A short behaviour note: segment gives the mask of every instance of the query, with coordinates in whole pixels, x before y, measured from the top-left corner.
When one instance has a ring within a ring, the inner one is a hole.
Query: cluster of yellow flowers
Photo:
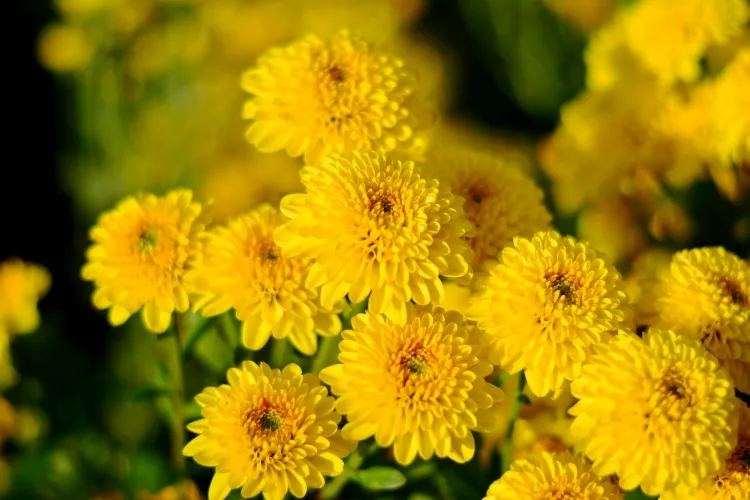
[[[557,208],[565,212],[585,211],[579,223],[580,235],[608,249],[617,260],[630,258],[644,246],[648,234],[660,240],[671,239],[684,242],[691,233],[690,221],[683,207],[678,204],[673,193],[709,175],[724,194],[735,202],[750,188],[750,124],[750,28],[750,7],[745,0],[641,0],[620,6],[609,21],[593,33],[585,53],[587,68],[587,89],[562,109],[560,125],[544,146],[541,154],[542,166],[552,181]]]
[[[524,171],[482,150],[430,131],[435,112],[423,101],[408,63],[367,39],[343,31],[327,36],[309,36],[264,53],[241,80],[250,98],[244,106],[248,141],[262,151],[305,157],[306,166],[300,171],[301,193],[285,195],[278,209],[268,203],[213,227],[204,206],[188,190],[126,198],[94,226],[83,277],[96,285],[92,301],[118,326],[140,310],[145,327],[159,334],[169,329],[173,314],[192,310],[208,317],[232,311],[242,323],[242,344],[252,351],[286,338],[304,355],[315,355],[319,336],[340,337],[338,363],[307,374],[296,363],[277,368],[247,360],[227,373],[228,384],[207,388],[196,397],[203,416],[187,428],[198,435],[182,451],[201,465],[216,468],[208,500],[222,500],[235,488],[245,497],[283,498],[289,492],[298,499],[344,471],[344,460],[359,442],[372,438],[402,465],[436,456],[464,464],[475,455],[475,432],[504,447],[503,461],[518,450],[519,457],[489,489],[487,499],[554,498],[618,499],[634,488],[669,498],[740,498],[750,487],[750,418],[734,387],[747,392],[750,379],[750,264],[720,248],[700,248],[676,253],[655,283],[645,284],[637,305],[626,295],[626,283],[605,251],[552,230],[540,189]],[[620,146],[593,133],[605,130],[590,126],[579,134],[589,146]],[[526,422],[525,444],[509,433],[498,440],[498,426]],[[508,398],[495,382],[500,372],[515,376],[516,393]],[[596,156],[619,160],[632,158],[631,151]],[[587,173],[575,178],[584,187],[599,177]],[[366,302],[366,311],[353,317],[348,313]],[[617,106],[632,114],[632,99]]]

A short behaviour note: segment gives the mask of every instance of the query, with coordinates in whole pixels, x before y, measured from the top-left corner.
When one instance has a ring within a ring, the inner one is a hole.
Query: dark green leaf
[[[129,396],[128,399],[131,402],[138,402],[150,400],[155,399],[161,397],[167,397],[171,394],[168,389],[158,388],[146,388],[133,391]]]
[[[213,316],[208,318],[200,318],[192,331],[187,338],[183,350],[183,356],[187,357],[191,353],[197,342],[206,331],[212,326],[214,320]]]
[[[361,470],[356,475],[354,479],[365,488],[371,490],[376,491],[395,490],[400,488],[406,484],[406,478],[400,471],[394,468],[385,466],[376,466]]]

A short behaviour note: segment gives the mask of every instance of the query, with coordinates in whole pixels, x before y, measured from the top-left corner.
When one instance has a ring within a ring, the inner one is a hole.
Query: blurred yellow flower
[[[442,303],[440,304],[444,309],[458,312],[465,316],[468,308],[470,295],[472,290],[469,286],[461,285],[452,281],[450,282],[444,283],[444,297]]]
[[[583,459],[568,453],[556,453],[540,452],[526,459],[517,460],[512,463],[509,471],[491,485],[484,500],[545,500],[560,499],[593,500],[623,500],[623,494],[612,485],[607,478],[600,478],[591,469],[591,465]]]
[[[10,353],[10,335],[1,328],[0,329],[0,389],[4,389],[13,385],[17,379],[17,375],[12,363],[12,359]]]
[[[334,410],[334,400],[313,374],[304,374],[296,364],[287,365],[283,370],[272,369],[264,363],[259,366],[250,361],[245,361],[241,368],[231,368],[227,374],[229,384],[207,388],[195,398],[202,407],[202,419],[188,425],[188,429],[198,434],[184,449],[184,454],[204,466],[217,468],[207,495],[209,500],[222,500],[234,489],[241,488],[242,497],[249,498],[261,494],[268,500],[281,500],[289,491],[296,498],[304,498],[309,488],[322,488],[325,482],[324,476],[338,476],[344,469],[342,458],[352,451],[355,444],[342,438],[337,426],[342,417]]]
[[[82,270],[83,279],[94,282],[93,304],[100,309],[109,309],[109,322],[115,326],[121,325],[134,313],[141,309],[144,323],[148,329],[156,333],[162,333],[168,328],[173,311],[184,312],[189,309],[189,299],[183,283],[184,274],[200,259],[200,239],[204,226],[200,219],[202,206],[193,200],[189,190],[174,190],[161,197],[150,194],[130,197],[119,203],[114,210],[104,213],[89,234],[93,244],[87,251],[87,261]]]
[[[40,321],[37,303],[48,291],[51,281],[48,271],[42,267],[24,262],[18,259],[11,259],[0,263],[0,334],[4,332],[11,335],[30,333],[38,328]]]
[[[642,0],[623,10],[625,35],[627,44],[649,70],[665,83],[671,83],[677,80],[694,81],[700,76],[700,61],[709,46],[727,41],[731,37],[738,33],[750,15],[750,9],[744,0]]]
[[[666,248],[656,247],[651,247],[632,260],[624,281],[624,288],[630,303],[635,309],[635,325],[646,325],[652,322],[653,309],[651,305],[648,291],[656,284],[658,273],[663,269],[668,268],[672,258],[672,252]]]
[[[473,267],[479,271],[489,261],[494,260],[502,249],[513,241],[517,236],[529,238],[538,231],[548,228],[551,218],[543,203],[543,193],[526,174],[509,165],[501,158],[466,148],[436,146],[430,150],[423,171],[449,185],[454,195],[462,197],[464,213],[476,229],[469,241],[474,253]]]
[[[335,312],[321,309],[316,291],[306,288],[305,280],[312,265],[311,261],[299,258],[285,258],[273,239],[274,230],[285,220],[271,205],[263,205],[257,209],[209,232],[203,251],[203,261],[185,275],[185,284],[197,297],[194,301],[194,308],[207,316],[215,316],[234,307],[238,319],[242,321],[242,342],[248,349],[259,350],[266,344],[272,334],[276,338],[289,338],[293,345],[305,355],[313,355],[317,348],[317,333],[329,336],[339,334],[341,323]]]
[[[276,229],[275,238],[287,258],[313,258],[315,262],[306,280],[306,287],[321,288],[321,303],[324,308],[329,309],[347,294],[352,303],[359,303],[370,295],[368,309],[375,314],[383,313],[398,323],[406,319],[406,303],[411,300],[420,305],[441,303],[444,292],[440,277],[461,278],[470,273],[471,251],[465,239],[473,229],[463,212],[460,201],[451,194],[449,187],[427,177],[410,161],[402,162],[374,152],[366,152],[327,160],[319,167],[306,167],[300,175],[308,193],[289,195],[282,200],[281,212],[292,220]]]
[[[628,259],[641,250],[644,245],[644,237],[631,208],[622,197],[601,199],[596,204],[584,210],[579,216],[577,225],[578,235],[582,240],[588,241],[591,245],[604,253],[613,261],[618,262]]]
[[[312,35],[282,48],[272,48],[259,58],[257,66],[245,72],[242,78],[242,88],[253,96],[245,105],[243,116],[254,121],[247,131],[247,139],[263,153],[284,150],[292,157],[304,155],[307,163],[317,165],[326,155],[363,150],[387,152],[394,150],[416,151],[425,147],[424,138],[420,131],[430,124],[431,117],[414,95],[414,77],[404,69],[402,60],[383,52],[365,40],[343,31],[325,40]]]
[[[488,347],[490,360],[512,374],[524,369],[531,391],[538,396],[544,396],[553,391],[555,397],[561,393],[565,380],[576,380],[592,347],[619,330],[631,326],[632,318],[620,275],[606,257],[586,243],[550,231],[537,233],[530,239],[516,238],[513,245],[505,248],[489,275],[475,281],[479,292],[470,299],[469,318],[478,321],[478,326],[489,334],[492,344]]]
[[[248,155],[231,157],[217,162],[201,172],[198,190],[201,199],[212,200],[212,215],[215,222],[222,223],[233,217],[238,216],[264,203],[268,203],[277,206],[284,195],[300,191],[302,186],[299,176],[301,165],[284,153],[263,154],[251,149]]]
[[[93,47],[84,30],[78,27],[62,24],[53,24],[46,27],[41,34],[38,43],[38,58],[47,69],[57,72],[67,72],[79,70],[89,63],[93,54]]]
[[[631,334],[620,334],[608,343],[600,344],[584,365],[581,376],[571,384],[572,395],[580,400],[568,413],[576,417],[571,428],[574,437],[586,440],[584,450],[587,457],[594,461],[594,471],[600,475],[618,474],[621,488],[630,490],[639,486],[648,495],[657,495],[668,490],[682,494],[696,490],[704,479],[720,471],[736,442],[737,428],[737,405],[731,380],[727,372],[697,341],[680,336],[671,331],[651,328],[641,338]]]
[[[200,492],[194,482],[187,480],[178,484],[168,486],[153,494],[145,492],[139,495],[138,500],[205,500],[205,498]]]
[[[395,324],[383,316],[368,312],[352,318],[352,330],[343,331],[339,358],[342,363],[325,368],[319,375],[338,397],[336,408],[348,418],[342,432],[343,436],[355,440],[363,440],[373,436],[380,447],[392,447],[398,464],[407,465],[418,456],[427,461],[434,455],[463,463],[473,458],[475,447],[472,431],[485,429],[492,424],[492,407],[502,400],[502,391],[484,380],[492,371],[492,366],[481,354],[482,341],[480,332],[459,314],[432,306],[421,307],[408,304],[407,320],[403,326]]]
[[[8,438],[13,435],[16,424],[16,412],[13,406],[4,398],[0,395],[0,450]]]
[[[750,408],[741,403],[738,431],[738,441],[731,455],[727,458],[723,471],[706,479],[697,492],[685,495],[678,495],[668,492],[659,496],[663,500],[745,500],[750,497]]]
[[[644,305],[650,305],[654,315],[651,322],[653,326],[671,329],[680,334],[700,341],[729,371],[739,389],[744,392],[750,392],[750,265],[722,247],[709,247],[681,251],[675,254],[669,267],[660,272],[659,281],[647,289]]]
[[[617,0],[544,0],[545,5],[556,14],[580,29],[587,31],[595,30],[605,23],[613,14],[618,4]]]

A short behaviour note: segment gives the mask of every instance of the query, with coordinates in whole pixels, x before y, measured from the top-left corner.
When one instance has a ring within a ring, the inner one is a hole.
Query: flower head
[[[543,203],[543,193],[526,174],[501,160],[477,151],[461,148],[439,148],[432,151],[424,168],[441,181],[449,184],[454,194],[463,198],[463,207],[467,217],[475,227],[475,235],[469,240],[475,255],[474,267],[478,269],[488,260],[495,259],[501,250],[517,236],[530,237],[538,231],[547,228],[551,218]]]
[[[493,338],[490,360],[512,374],[524,369],[532,392],[541,397],[553,391],[557,396],[562,390],[564,381],[577,378],[591,347],[619,329],[630,326],[630,312],[619,273],[606,258],[587,244],[551,231],[538,233],[530,239],[516,238],[513,246],[506,247],[501,253],[500,260],[490,271],[490,275],[476,282],[480,292],[473,298],[467,315]]]
[[[623,334],[600,346],[584,365],[581,376],[571,384],[572,394],[580,401],[568,411],[576,417],[571,428],[573,435],[586,441],[584,452],[594,463],[594,471],[601,475],[618,474],[621,488],[629,490],[639,486],[647,495],[656,495],[666,491],[688,492],[696,490],[705,478],[720,471],[735,444],[737,432],[737,405],[731,380],[727,372],[697,341],[680,336],[673,332],[651,328],[642,338],[629,334]]]
[[[30,333],[37,329],[40,320],[37,308],[37,303],[46,293],[50,286],[50,276],[46,269],[36,265],[26,263],[18,259],[13,259],[0,263],[0,330],[8,334],[19,334]]]
[[[87,251],[87,262],[82,271],[82,278],[94,282],[96,289],[93,296],[93,304],[100,309],[109,309],[109,321],[114,327],[121,324],[141,308],[143,321],[148,329],[157,333],[164,332],[169,325],[173,311],[184,312],[189,308],[189,299],[183,283],[184,274],[200,259],[200,238],[204,225],[198,220],[202,209],[200,204],[192,201],[192,193],[187,190],[174,190],[161,197],[150,194],[127,198],[113,210],[102,215],[89,234],[94,243]]]
[[[622,500],[624,495],[605,478],[600,478],[591,470],[591,466],[583,459],[567,453],[558,453],[541,452],[526,459],[520,459],[513,462],[509,471],[491,485],[484,500],[551,500],[555,499],[576,500]]]
[[[275,239],[287,258],[313,258],[315,262],[306,280],[307,287],[321,287],[321,304],[327,309],[347,294],[353,303],[361,302],[370,294],[369,309],[374,313],[383,313],[399,321],[406,318],[406,303],[411,300],[420,305],[440,302],[444,293],[440,276],[459,278],[470,273],[471,251],[465,240],[472,230],[471,224],[465,217],[459,200],[452,195],[448,187],[435,180],[427,180],[412,162],[402,162],[373,152],[326,160],[321,167],[307,167],[301,172],[307,193],[286,196],[281,202],[281,212],[292,220],[275,231]]]
[[[195,309],[202,309],[204,316],[214,316],[234,307],[237,317],[243,322],[242,333],[243,345],[256,351],[264,346],[272,334],[277,338],[287,337],[304,354],[313,355],[317,347],[316,331],[329,335],[337,335],[342,327],[336,313],[320,309],[316,291],[305,288],[305,280],[312,264],[308,259],[282,257],[280,248],[274,243],[273,232],[283,221],[283,217],[271,205],[263,205],[254,211],[230,221],[226,226],[217,228],[209,233],[203,251],[203,261],[185,276],[186,286],[198,296],[194,303]]]
[[[471,431],[485,429],[491,424],[493,406],[502,400],[502,391],[484,380],[492,371],[492,366],[481,356],[481,336],[476,328],[463,320],[460,314],[431,306],[422,307],[409,304],[407,308],[408,319],[404,325],[395,324],[383,316],[368,312],[357,316],[352,321],[353,330],[344,331],[340,347],[340,364],[325,368],[320,375],[322,380],[332,386],[332,392],[340,396],[336,403],[337,409],[347,416],[348,422],[341,431],[345,438],[362,440],[374,435],[377,443],[384,448],[392,445],[397,462],[404,465],[412,462],[417,455],[426,460],[433,456],[448,457],[463,464],[474,456],[475,444]]]
[[[681,251],[675,254],[668,268],[663,269],[656,284],[648,289],[643,302],[651,306],[654,315],[650,322],[654,326],[671,329],[679,334],[699,340],[729,371],[740,391],[750,392],[750,267],[747,262],[719,247],[708,247]]]
[[[209,490],[209,500],[223,500],[232,489],[241,488],[242,497],[249,498],[261,494],[268,500],[281,500],[288,491],[298,498],[305,496],[309,487],[320,488],[325,484],[324,476],[336,476],[343,471],[343,458],[352,450],[354,444],[343,439],[337,430],[341,416],[334,410],[334,400],[313,374],[304,374],[296,364],[287,365],[283,370],[272,369],[263,362],[259,365],[246,360],[240,368],[231,368],[227,374],[229,385],[207,388],[195,398],[202,407],[202,419],[188,425],[188,429],[198,434],[184,449],[184,455],[193,457],[198,464],[217,468]]]
[[[343,31],[325,40],[312,35],[282,48],[273,48],[259,58],[258,65],[244,73],[242,87],[253,96],[244,109],[244,117],[254,121],[245,135],[262,152],[285,150],[294,157],[304,154],[307,163],[317,165],[324,157],[334,153],[346,153],[359,150],[375,150],[379,152],[398,150],[410,151],[425,147],[421,131],[430,119],[413,96],[415,82],[414,77],[404,69],[402,60],[382,51],[367,41]]]

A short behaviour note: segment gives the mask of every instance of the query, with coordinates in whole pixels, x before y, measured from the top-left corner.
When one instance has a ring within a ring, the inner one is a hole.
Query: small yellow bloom
[[[472,324],[465,322],[460,314],[431,306],[422,307],[409,304],[407,308],[407,321],[403,326],[395,324],[383,316],[367,312],[352,319],[353,330],[344,331],[340,346],[339,364],[324,369],[319,376],[339,397],[335,406],[348,418],[341,434],[349,439],[363,440],[373,436],[381,447],[393,447],[396,461],[404,466],[410,463],[418,456],[427,461],[434,455],[464,464],[474,456],[475,442],[471,431],[487,429],[492,423],[492,407],[502,400],[502,391],[484,380],[492,371],[492,365],[483,358],[481,334]]]
[[[60,72],[68,72],[81,69],[90,61],[94,51],[93,47],[85,32],[80,27],[61,24],[53,24],[46,27],[42,32],[38,44],[38,53],[41,63],[51,71]]]
[[[183,283],[184,274],[200,259],[201,243],[199,239],[205,225],[199,220],[202,209],[200,204],[192,200],[192,193],[187,190],[174,190],[161,197],[150,194],[127,198],[113,210],[102,215],[89,234],[94,243],[87,251],[87,262],[82,271],[83,279],[94,282],[96,289],[93,295],[93,304],[100,309],[109,309],[109,321],[114,327],[123,323],[139,309],[146,327],[153,332],[162,333],[168,328],[173,311],[184,312],[189,309],[189,299]]]
[[[286,258],[312,258],[315,262],[305,282],[308,288],[321,287],[321,302],[324,309],[330,309],[347,294],[352,303],[359,303],[370,295],[369,310],[375,314],[384,313],[396,321],[406,320],[406,302],[412,300],[420,305],[441,302],[444,292],[440,277],[461,278],[470,273],[471,250],[465,239],[473,229],[464,214],[459,200],[452,195],[447,185],[425,177],[411,161],[402,162],[370,151],[327,160],[319,167],[306,167],[302,172],[302,181],[308,193],[289,195],[282,200],[281,212],[292,220],[276,229],[275,239]]]
[[[50,286],[50,276],[47,270],[40,266],[23,262],[16,258],[0,263],[0,330],[12,335],[30,333],[38,328],[40,320],[37,303],[46,293]]]
[[[490,348],[490,360],[512,374],[523,369],[532,392],[540,397],[552,392],[557,396],[561,393],[565,380],[575,380],[592,347],[620,329],[630,327],[632,318],[620,275],[608,259],[585,243],[551,231],[538,233],[530,239],[516,238],[513,246],[506,247],[501,253],[500,260],[490,271],[490,275],[476,282],[479,294],[471,298],[468,317],[477,321],[480,328],[488,332],[492,342]]]
[[[591,469],[590,464],[583,459],[567,453],[554,453],[542,452],[525,459],[516,460],[512,463],[509,471],[491,485],[484,500],[541,500],[564,499],[587,500],[623,500],[623,493],[613,486],[607,478],[600,478]]]
[[[209,489],[208,500],[222,500],[234,489],[241,488],[242,497],[249,498],[261,494],[268,500],[281,500],[289,491],[296,498],[304,498],[309,488],[322,488],[325,481],[324,476],[337,476],[344,470],[343,457],[347,456],[355,444],[342,438],[337,426],[342,417],[334,410],[334,400],[313,374],[304,374],[296,364],[287,365],[283,371],[247,361],[239,368],[231,368],[227,374],[229,384],[207,388],[195,398],[202,407],[202,419],[188,425],[188,429],[198,434],[184,449],[184,454],[193,458],[199,464],[217,469]]]
[[[258,65],[243,74],[242,87],[254,97],[245,106],[243,116],[254,121],[247,131],[247,139],[262,152],[272,152],[284,149],[293,157],[304,155],[307,163],[317,165],[327,155],[363,150],[375,150],[379,152],[419,150],[425,146],[421,131],[431,120],[414,96],[414,77],[404,69],[402,60],[381,51],[363,39],[342,32],[325,40],[310,36],[283,48],[271,49],[259,59]]]
[[[335,312],[321,310],[316,291],[305,288],[305,281],[312,265],[311,261],[299,258],[286,258],[281,255],[281,250],[273,241],[273,231],[285,220],[271,205],[264,205],[257,209],[209,232],[203,251],[203,261],[185,276],[186,286],[199,297],[194,300],[194,309],[201,309],[205,316],[214,316],[234,307],[238,319],[242,321],[242,341],[245,346],[253,350],[261,349],[273,334],[275,338],[288,338],[305,355],[313,355],[317,347],[316,331],[324,335],[337,335],[341,329],[341,324]]]
[[[147,493],[141,493],[138,498],[140,500],[205,500],[205,498],[200,492],[194,482],[187,480],[179,484],[167,486],[155,494]]]
[[[568,413],[576,417],[570,429],[574,436],[585,440],[584,452],[594,463],[594,471],[600,475],[618,474],[621,488],[630,490],[640,486],[647,495],[657,495],[666,491],[685,493],[696,490],[705,478],[719,472],[735,445],[737,433],[737,403],[732,382],[727,372],[697,341],[680,336],[671,331],[649,329],[641,339],[631,334],[620,334],[608,343],[600,344],[584,366],[581,376],[571,384],[572,395],[580,400]]]
[[[463,208],[469,220],[475,227],[474,236],[469,240],[475,255],[474,268],[481,269],[487,262],[496,258],[501,250],[518,236],[529,238],[538,231],[548,228],[551,218],[543,203],[543,193],[526,174],[508,164],[500,158],[462,147],[450,147],[442,148],[437,146],[431,150],[423,170],[451,186],[453,194],[463,198]]]
[[[680,334],[700,341],[729,371],[739,389],[744,392],[750,392],[750,266],[740,258],[720,247],[708,247],[681,251],[674,255],[669,267],[661,271],[658,283],[648,289],[643,301],[645,305],[650,305],[654,316],[649,323],[654,326],[671,329]]]

